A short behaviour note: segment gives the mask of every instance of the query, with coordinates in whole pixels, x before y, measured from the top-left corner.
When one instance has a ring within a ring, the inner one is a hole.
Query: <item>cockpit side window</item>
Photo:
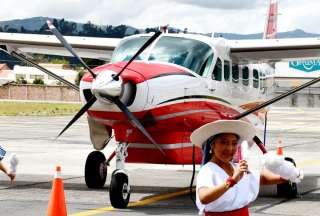
[[[213,53],[210,55],[209,55],[203,64],[201,68],[199,76],[200,75],[204,77],[207,77],[210,71],[210,67],[212,63],[213,57]]]
[[[220,58],[217,58],[217,61],[213,70],[212,77],[213,80],[221,81],[222,79],[222,62]]]

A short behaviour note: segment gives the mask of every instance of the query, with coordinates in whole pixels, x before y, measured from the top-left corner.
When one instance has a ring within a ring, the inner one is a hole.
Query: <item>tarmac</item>
[[[84,168],[86,157],[93,149],[90,143],[88,128],[86,118],[82,118],[61,137],[55,141],[56,136],[71,118],[71,116],[61,117],[13,117],[1,116],[0,121],[0,145],[8,150],[8,155],[15,152],[18,156],[20,161],[18,166],[16,182],[11,186],[6,176],[0,173],[0,197],[1,215],[20,216],[31,216],[46,215],[55,166],[60,165],[62,170],[68,215],[73,216],[102,215],[197,215],[198,212],[192,201],[188,192],[192,171],[192,166],[183,166],[139,164],[127,164],[126,167],[128,171],[132,189],[130,208],[124,209],[113,209],[110,204],[108,190],[111,173],[115,167],[114,160],[110,165],[105,189],[96,190],[87,188],[84,179]],[[272,107],[269,112],[267,129],[266,144],[268,151],[274,152],[280,139],[283,144],[284,155],[294,158],[297,164],[305,172],[305,179],[298,185],[299,197],[294,199],[280,198],[276,196],[276,186],[262,187],[258,199],[250,205],[250,216],[307,216],[320,215],[320,135],[320,108],[288,108]],[[249,165],[255,168],[259,168],[261,154],[255,145],[250,152]],[[113,140],[103,151],[107,158],[116,146]],[[4,158],[4,163],[9,163]]]

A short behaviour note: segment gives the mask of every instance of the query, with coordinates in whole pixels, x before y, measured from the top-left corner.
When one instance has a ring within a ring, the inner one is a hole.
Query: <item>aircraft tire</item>
[[[297,184],[292,182],[288,182],[286,183],[278,184],[277,187],[277,196],[279,197],[292,198],[296,198],[298,193],[297,190]],[[285,161],[286,160],[294,164],[295,167],[296,165],[295,161],[291,158],[289,157],[285,157]]]
[[[99,151],[93,151],[88,155],[85,166],[85,181],[88,188],[92,188],[96,189],[103,188],[104,185],[106,181],[107,173],[107,166],[103,163],[107,160],[106,159],[103,153]]]
[[[111,203],[114,208],[126,208],[129,202],[130,198],[130,187],[128,181],[128,177],[125,173],[118,170],[115,170],[112,175],[109,192],[110,199]]]

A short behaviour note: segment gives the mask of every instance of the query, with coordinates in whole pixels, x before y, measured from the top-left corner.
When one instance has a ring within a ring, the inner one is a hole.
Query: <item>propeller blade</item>
[[[163,33],[159,31],[157,32],[144,43],[144,44],[135,54],[126,64],[120,71],[120,72],[113,77],[114,80],[118,80],[118,78],[121,74],[133,60],[143,52],[149,45],[153,43],[153,41],[159,37],[159,36]]]
[[[72,88],[77,91],[79,91],[79,87],[76,85],[63,78],[48,70],[34,62],[28,59],[24,56],[14,51],[13,51],[9,53],[8,51],[1,49],[0,50],[18,59],[23,62],[32,66],[38,69],[52,77],[58,80],[68,86]]]
[[[139,129],[149,140],[153,143],[164,156],[166,156],[165,152],[163,150],[160,146],[160,145],[155,142],[155,141],[151,136],[140,122],[129,110],[119,99],[120,98],[115,97],[105,96],[107,99],[115,103],[123,113],[127,116],[130,121],[132,125]]]
[[[93,105],[96,100],[97,100],[95,96],[92,96],[91,98],[80,110],[72,119],[59,134],[56,138],[57,139],[74,123],[76,121]]]
[[[258,110],[263,108],[280,100],[303,89],[320,81],[320,77],[318,77],[304,84],[297,87],[282,94],[263,103],[259,105],[238,115],[232,118],[235,119],[240,119]]]
[[[96,75],[82,59],[82,58],[79,57],[73,49],[71,45],[67,42],[63,36],[49,20],[48,19],[47,23],[50,30],[64,46],[69,52],[73,54],[73,56],[77,58],[84,67],[89,71],[93,78],[96,78]]]

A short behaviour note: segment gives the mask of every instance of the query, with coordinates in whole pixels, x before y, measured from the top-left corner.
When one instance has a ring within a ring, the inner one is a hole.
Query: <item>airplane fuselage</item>
[[[142,123],[158,144],[160,144],[167,156],[164,158],[157,148],[150,144],[148,140],[141,132],[131,125],[125,115],[112,103],[102,98],[98,98],[94,105],[88,110],[88,117],[99,123],[113,128],[116,141],[129,143],[127,162],[159,163],[176,164],[192,164],[192,145],[189,138],[191,132],[204,124],[221,119],[230,119],[245,110],[263,101],[266,95],[266,73],[271,73],[268,66],[255,64],[249,65],[238,65],[233,63],[228,55],[227,41],[221,38],[215,39],[202,36],[189,35],[165,34],[156,41],[133,62],[125,70],[121,75],[122,83],[122,89],[118,96],[128,108]],[[130,57],[130,53],[135,52],[141,41],[148,39],[148,35],[133,36],[123,40],[115,51],[112,62],[94,69],[94,73],[116,74],[125,64],[126,59]],[[80,85],[82,102],[86,103],[92,95],[91,91],[93,79],[91,75],[87,74],[83,78]],[[244,119],[260,127],[263,119],[256,113]],[[200,164],[201,156],[200,149],[196,149],[196,162]],[[141,153],[145,157],[140,157]]]

